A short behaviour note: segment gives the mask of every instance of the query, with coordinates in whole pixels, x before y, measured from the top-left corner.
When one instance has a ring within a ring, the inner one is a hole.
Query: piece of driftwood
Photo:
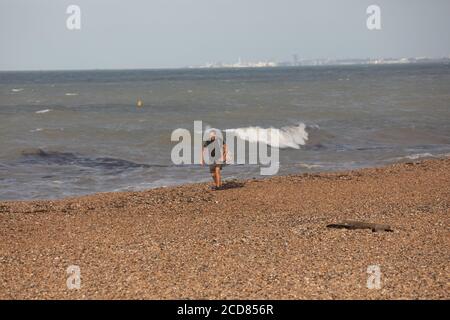
[[[389,225],[372,223],[363,222],[355,221],[345,221],[341,223],[331,224],[327,225],[328,228],[335,228],[342,229],[342,228],[351,230],[360,229],[371,229],[373,233],[374,232],[383,231],[389,232],[393,232],[393,231]]]

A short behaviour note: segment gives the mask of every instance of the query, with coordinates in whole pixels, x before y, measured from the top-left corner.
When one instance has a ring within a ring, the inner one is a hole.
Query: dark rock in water
[[[347,229],[351,230],[360,229],[371,229],[373,233],[374,232],[382,231],[393,232],[393,231],[389,225],[380,224],[363,222],[355,221],[343,221],[345,222],[335,224],[331,224],[327,225],[328,228]]]
[[[139,168],[147,168],[152,165],[137,163],[122,159],[106,157],[88,157],[68,152],[50,151],[45,151],[41,149],[35,149],[33,150],[27,150],[22,152],[23,160],[20,162],[30,164],[44,164],[67,165],[73,165],[90,168],[98,168],[114,170],[121,170]]]

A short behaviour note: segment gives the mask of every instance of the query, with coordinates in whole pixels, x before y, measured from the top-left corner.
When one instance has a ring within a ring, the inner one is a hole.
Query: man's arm
[[[225,162],[227,161],[227,145],[225,142],[223,145],[223,157],[222,161]]]
[[[203,167],[204,163],[204,147],[202,147],[201,151],[201,155],[200,160],[201,158],[201,163],[200,163]]]

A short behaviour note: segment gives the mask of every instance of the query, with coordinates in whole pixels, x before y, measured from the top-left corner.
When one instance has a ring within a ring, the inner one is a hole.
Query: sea
[[[171,139],[174,130],[182,128],[194,133],[194,121],[202,121],[203,127],[236,132],[242,141],[258,140],[260,132],[276,129],[282,139],[279,144],[269,144],[279,152],[278,175],[333,171],[382,166],[393,163],[450,156],[450,63],[430,63],[425,64],[291,67],[223,69],[200,69],[0,72],[0,200],[55,199],[101,192],[142,190],[211,180],[208,168],[194,163],[175,164],[170,154],[178,142]],[[262,178],[259,164],[228,164],[222,171],[224,179],[243,179]]]

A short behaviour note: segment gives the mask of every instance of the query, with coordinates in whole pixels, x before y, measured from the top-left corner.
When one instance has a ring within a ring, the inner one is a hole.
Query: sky
[[[450,0],[227,0],[10,0],[0,0],[0,70],[47,70],[173,68],[204,64],[208,62],[236,62],[240,56],[243,61],[271,60],[276,61],[291,61],[294,53],[301,59],[321,59],[409,57],[450,57]],[[381,30],[368,30],[366,23],[368,16],[365,9],[374,3],[381,8]],[[81,10],[81,30],[69,30],[65,24],[70,15],[66,13],[68,5],[78,5]]]

